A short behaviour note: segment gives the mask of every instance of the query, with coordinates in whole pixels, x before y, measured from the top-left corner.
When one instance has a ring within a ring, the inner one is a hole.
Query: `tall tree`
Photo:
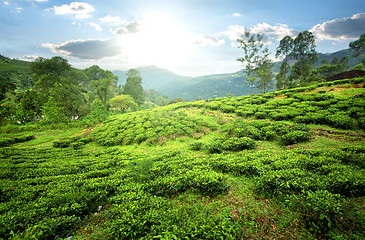
[[[267,90],[272,88],[273,84],[272,85],[273,78],[274,76],[272,72],[273,62],[268,58],[259,63],[257,74],[258,78],[258,83],[257,88],[260,89],[263,94],[267,92]]]
[[[104,70],[99,67],[100,66],[94,65],[90,67],[84,70],[84,71],[88,78],[90,82],[89,86],[89,90],[90,90],[99,97],[100,100],[105,104],[114,96],[114,92],[117,84],[118,77],[108,70]],[[95,99],[89,99],[92,101]]]
[[[351,49],[357,52],[357,56],[361,55],[361,51],[364,51],[365,49],[365,34],[362,34],[359,38],[359,39],[353,42],[349,43],[349,45],[350,49]]]
[[[123,91],[122,91],[124,95],[130,95],[138,105],[139,106],[143,104],[145,100],[144,97],[144,91],[142,85],[142,77],[141,79],[140,74],[137,70],[133,69],[131,69],[126,73],[127,77],[125,85],[123,87]]]
[[[54,57],[50,59],[38,58],[31,64],[31,68],[33,75],[33,79],[35,82],[34,89],[38,94],[40,103],[43,107],[46,103],[50,106],[55,105],[55,108],[62,109],[67,117],[78,116],[78,108],[84,103],[84,99],[79,86],[78,75],[65,58],[59,57]]]
[[[11,92],[15,90],[16,89],[16,85],[15,84],[9,77],[0,75],[0,101],[6,98],[5,94],[8,92]]]
[[[288,84],[288,77],[287,79],[288,73],[289,73],[291,68],[287,61],[283,61],[281,65],[280,66],[280,70],[278,74],[277,74],[275,78],[276,80],[276,88],[277,90],[281,90],[287,88]]]
[[[276,77],[277,83],[276,85],[277,89],[285,89],[287,85],[287,76],[290,70],[289,60],[290,58],[289,56],[293,49],[294,45],[294,40],[290,36],[286,36],[281,40],[276,52],[276,57],[282,57],[283,59],[282,63],[280,67],[280,71],[277,75]]]
[[[296,60],[295,66],[296,70],[295,75],[292,75],[292,80],[294,77],[298,77],[299,81],[299,87],[306,77],[310,74],[310,70],[314,64],[317,58],[316,45],[315,36],[310,31],[305,31],[298,34],[298,36],[294,39],[293,44],[293,49],[291,53],[290,52],[290,57]]]
[[[111,99],[110,100],[112,108],[124,112],[128,109],[136,110],[134,109],[138,106],[137,105],[134,100],[130,95],[119,95]]]
[[[258,73],[260,66],[268,57],[269,53],[268,48],[264,46],[263,39],[263,35],[259,34],[251,34],[249,29],[245,28],[245,33],[237,40],[239,44],[239,48],[242,48],[244,52],[244,56],[236,60],[240,62],[244,65],[243,71],[246,75],[246,79],[251,89],[250,100],[251,105],[252,103],[252,99],[253,89],[255,81],[259,78]]]

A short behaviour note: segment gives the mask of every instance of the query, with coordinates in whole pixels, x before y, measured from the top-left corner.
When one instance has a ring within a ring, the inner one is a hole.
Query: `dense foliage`
[[[109,115],[113,114],[112,108],[118,111],[137,110],[136,104],[142,109],[166,105],[167,99],[160,96],[158,97],[158,93],[154,91],[154,98],[149,98],[150,102],[144,102],[144,91],[141,84],[142,80],[139,76],[138,71],[134,70],[134,75],[129,75],[127,83],[123,86],[117,86],[118,78],[114,75],[109,70],[105,70],[96,65],[90,67],[83,70],[76,69],[71,66],[66,59],[59,57],[54,57],[50,59],[42,58],[38,58],[33,62],[28,64],[26,71],[18,65],[23,61],[16,61],[3,57],[0,61],[0,124],[8,123],[13,124],[39,123],[44,125],[47,124],[70,123],[78,119],[90,123],[91,119],[103,120]],[[115,106],[116,101],[115,97],[121,96],[122,92],[123,104],[120,102]],[[106,114],[94,114],[102,108],[106,109]],[[126,100],[125,95],[131,96],[134,101]],[[3,71],[2,66],[6,66],[7,71]],[[13,72],[11,66],[16,67]],[[110,102],[113,97],[114,101]]]
[[[254,96],[250,105],[250,96],[234,98],[230,97],[204,101],[182,102],[158,108],[112,116],[94,129],[34,130],[21,133],[2,133],[0,155],[0,238],[5,239],[74,239],[305,239],[361,239],[365,237],[364,221],[365,173],[364,119],[365,93],[363,88],[364,78],[344,80],[307,87],[285,90]],[[2,127],[2,132],[11,132],[10,128]]]

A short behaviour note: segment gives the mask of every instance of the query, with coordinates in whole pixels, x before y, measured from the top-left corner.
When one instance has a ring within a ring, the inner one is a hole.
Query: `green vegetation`
[[[144,100],[144,91],[141,84],[142,80],[139,75],[138,71],[131,69],[128,73],[127,83],[123,86],[117,86],[117,77],[113,75],[110,71],[102,69],[96,65],[90,67],[83,70],[75,69],[71,67],[67,60],[61,57],[54,57],[50,59],[38,58],[33,62],[26,65],[27,71],[17,66],[23,62],[9,59],[0,55],[0,67],[4,65],[7,71],[0,69],[0,124],[21,124],[32,123],[44,125],[57,124],[61,123],[70,124],[77,119],[85,122],[86,126],[106,119],[106,117],[115,113],[111,108],[115,110],[124,112],[129,110],[132,111],[166,105],[168,100],[158,95],[156,91],[150,90],[148,101]],[[15,67],[13,71],[10,66]]]
[[[191,102],[181,102],[162,107],[110,116],[95,128],[82,129],[76,125],[60,125],[56,130],[49,125],[31,125],[27,126],[5,125],[1,126],[0,173],[0,239],[64,239],[72,236],[73,239],[365,239],[365,214],[364,210],[365,190],[365,148],[364,141],[365,117],[364,112],[365,100],[364,77],[317,84],[305,87],[288,89],[254,96],[250,105],[250,96],[221,98]],[[92,106],[95,116],[104,112],[102,99],[97,99]]]

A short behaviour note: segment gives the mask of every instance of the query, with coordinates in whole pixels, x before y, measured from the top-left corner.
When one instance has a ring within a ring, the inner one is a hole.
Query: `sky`
[[[253,33],[262,33],[273,58],[280,39],[286,36],[294,37],[300,32],[308,30],[315,34],[318,52],[329,53],[348,48],[349,43],[359,38],[365,31],[365,4],[363,0],[290,0],[136,0],[69,1],[47,0],[0,0],[0,54],[11,58],[32,61],[38,57],[50,58],[54,56],[61,56],[67,59],[72,66],[83,69],[96,64],[105,69],[112,70],[126,70],[137,67],[154,65],[185,76],[198,76],[212,74],[238,72],[242,67],[236,59],[243,56],[243,50],[238,47],[237,40],[247,27]]]

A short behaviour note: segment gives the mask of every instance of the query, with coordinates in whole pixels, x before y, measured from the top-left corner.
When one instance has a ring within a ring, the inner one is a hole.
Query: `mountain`
[[[250,94],[250,88],[248,85],[244,85],[245,81],[245,78],[242,72],[210,75],[197,77],[187,77],[179,75],[167,70],[158,68],[155,66],[150,66],[146,67],[136,68],[140,73],[142,78],[142,84],[145,89],[154,89],[171,99],[182,98],[187,100],[208,99],[227,96],[228,94],[232,94],[232,96],[241,96]],[[352,68],[361,62],[361,57],[354,57],[354,52],[349,49],[342,50],[332,53],[318,53],[318,62],[319,64],[324,57],[330,63],[334,57],[338,57],[340,60],[344,55],[349,55],[349,65]],[[119,83],[124,84],[126,80],[126,75],[127,71],[113,71],[114,74],[118,76],[120,80]],[[281,62],[276,62],[273,67],[273,72],[278,74]],[[254,93],[258,93],[258,89],[254,89]]]
[[[228,94],[232,94],[232,96],[239,96],[246,95],[250,94],[250,87],[243,84],[245,78],[242,72],[235,72],[237,73],[220,74],[197,77],[186,79],[183,81],[173,81],[167,84],[160,89],[159,90],[170,98],[182,98],[187,100],[206,99],[210,99],[214,98],[227,96]],[[255,94],[257,91],[255,88]]]
[[[134,68],[138,71],[139,71],[142,78],[142,84],[143,88],[147,90],[152,89],[158,90],[163,86],[168,83],[172,81],[183,80],[189,78],[184,76],[179,75],[167,70],[159,68],[155,66],[148,66],[144,67]],[[126,73],[129,71],[123,71],[117,70],[112,73],[117,76],[118,76],[119,80],[118,84],[125,84],[126,80]]]
[[[337,57],[340,59],[345,56],[348,55],[349,57],[349,61],[348,65],[352,68],[361,62],[362,59],[363,58],[354,56],[355,52],[352,50],[348,49],[344,49],[333,53],[318,53],[318,64],[316,65],[320,65],[322,59],[327,59],[328,63],[329,63],[334,59],[332,58]],[[365,51],[362,52],[365,53]]]
[[[226,96],[230,93],[234,96],[240,96],[250,94],[250,88],[243,85],[244,77],[241,72],[222,74],[209,75],[196,77],[188,77],[179,75],[167,70],[159,68],[155,66],[148,66],[146,67],[134,68],[141,73],[140,74],[142,78],[142,86],[146,89],[154,89],[171,99],[182,98],[187,100],[206,99],[221,97]],[[124,84],[126,81],[126,71],[117,70],[112,73],[119,77],[119,84]]]

